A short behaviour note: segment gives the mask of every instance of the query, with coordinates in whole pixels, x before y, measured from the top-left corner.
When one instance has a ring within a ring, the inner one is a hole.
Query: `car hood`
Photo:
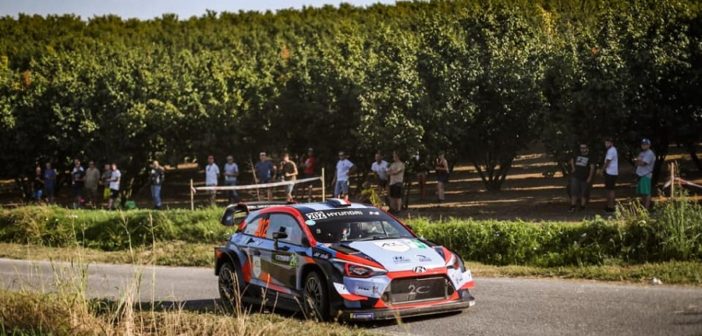
[[[429,246],[417,239],[401,238],[403,239],[391,239],[367,241],[355,241],[346,245],[361,252],[378,262],[389,271],[401,271],[412,270],[418,266],[422,266],[428,269],[445,266],[445,262],[442,256],[437,253],[434,248]]]

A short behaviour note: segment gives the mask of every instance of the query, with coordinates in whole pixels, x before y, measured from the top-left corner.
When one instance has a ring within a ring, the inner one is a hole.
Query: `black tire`
[[[303,312],[306,318],[321,321],[329,321],[329,296],[327,286],[325,282],[318,272],[312,271],[306,275],[303,285],[302,304]]]
[[[233,311],[235,307],[240,307],[242,300],[244,287],[242,282],[243,278],[239,269],[230,263],[227,262],[222,265],[219,271],[218,286],[221,302],[224,309],[229,312]]]

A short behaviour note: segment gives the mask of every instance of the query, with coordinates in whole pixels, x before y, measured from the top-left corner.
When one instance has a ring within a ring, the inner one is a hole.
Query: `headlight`
[[[447,263],[447,265],[446,263],[447,268],[454,269],[461,271],[465,270],[464,269],[464,266],[462,261],[460,257],[458,257],[455,253],[451,253],[451,257]]]
[[[337,269],[342,272],[344,276],[359,278],[366,278],[374,276],[386,274],[387,272],[386,270],[354,263],[337,259],[332,261]]]

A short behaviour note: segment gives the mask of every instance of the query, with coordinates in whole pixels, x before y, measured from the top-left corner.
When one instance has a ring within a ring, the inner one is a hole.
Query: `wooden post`
[[[671,162],[670,165],[670,169],[671,189],[671,195],[670,193],[671,199],[673,199],[675,198],[675,174],[675,169],[674,162]]]
[[[193,179],[190,179],[190,199],[191,211],[194,211],[194,186]]]
[[[322,193],[322,200],[324,203],[326,194],[325,183],[325,169],[326,168],[322,167],[321,171]]]

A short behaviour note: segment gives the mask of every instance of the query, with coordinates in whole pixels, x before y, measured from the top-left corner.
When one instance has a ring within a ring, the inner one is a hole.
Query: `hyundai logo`
[[[423,273],[427,271],[425,267],[421,266],[418,266],[413,269],[415,273]]]

